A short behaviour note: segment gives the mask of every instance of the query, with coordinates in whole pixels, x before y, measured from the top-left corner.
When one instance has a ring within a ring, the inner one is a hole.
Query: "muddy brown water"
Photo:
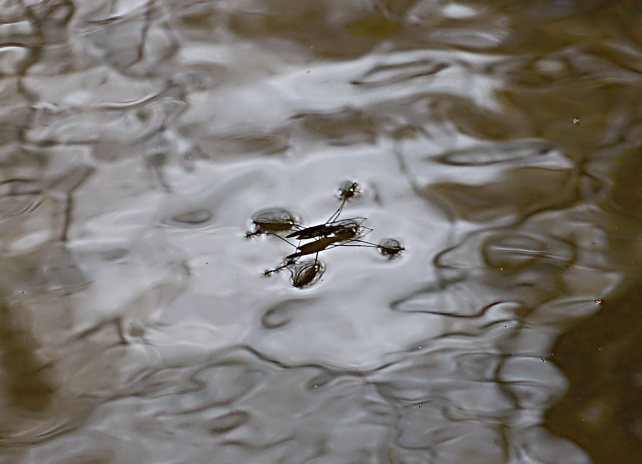
[[[258,0],[227,1],[12,0],[0,2],[0,460],[7,463],[204,463],[566,464],[642,462],[641,266],[642,262],[642,9],[634,1]],[[391,256],[354,239],[376,244],[397,242],[404,250]],[[315,251],[267,277],[264,272],[309,249]],[[284,236],[310,226],[316,235],[302,243]],[[358,185],[337,216],[340,187]],[[344,224],[359,224],[346,233]]]

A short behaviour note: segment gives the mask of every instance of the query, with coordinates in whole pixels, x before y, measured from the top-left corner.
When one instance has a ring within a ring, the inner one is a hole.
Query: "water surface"
[[[587,1],[236,1],[4,1],[0,10],[0,293],[0,440],[3,463],[435,463],[470,464],[631,463],[642,457],[639,285],[641,86],[641,11],[633,2]],[[287,211],[305,227],[324,223],[341,204],[336,191],[346,181],[357,181],[362,194],[346,203],[339,219],[359,218],[368,242],[397,238],[406,250],[391,260],[372,247],[339,246],[319,253],[324,275],[304,288],[293,287],[288,271],[263,276],[296,249],[270,234],[247,238],[256,214],[269,208]]]

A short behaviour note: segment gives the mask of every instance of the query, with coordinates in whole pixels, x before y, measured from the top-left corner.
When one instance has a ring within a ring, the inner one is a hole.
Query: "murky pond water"
[[[202,1],[6,0],[0,3],[0,403],[0,458],[6,463],[344,463],[561,464],[642,462],[642,373],[640,308],[642,205],[642,9],[631,1],[264,0]]]

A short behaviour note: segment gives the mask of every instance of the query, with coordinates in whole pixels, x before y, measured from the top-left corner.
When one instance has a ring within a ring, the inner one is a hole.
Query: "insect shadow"
[[[340,246],[352,246],[377,248],[380,253],[390,259],[397,258],[405,249],[398,240],[389,238],[382,240],[380,244],[375,244],[362,239],[373,230],[363,225],[366,219],[362,217],[339,219],[345,205],[349,201],[361,195],[361,189],[358,183],[353,181],[346,181],[340,185],[338,192],[338,198],[342,201],[336,211],[323,223],[307,227],[301,226],[295,216],[286,210],[279,208],[258,211],[252,218],[254,231],[247,233],[245,237],[250,238],[259,235],[272,235],[294,247],[294,252],[286,256],[281,264],[273,269],[266,270],[263,275],[268,276],[286,269],[291,273],[291,282],[294,287],[301,288],[307,287],[318,281],[325,269],[323,263],[319,261],[318,256],[320,252]],[[314,259],[301,261],[302,257],[314,255]],[[289,239],[297,239],[298,243],[294,244]],[[278,234],[289,232],[284,238]]]

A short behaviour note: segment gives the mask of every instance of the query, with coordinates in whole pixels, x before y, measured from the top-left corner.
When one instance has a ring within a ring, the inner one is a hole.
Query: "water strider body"
[[[286,238],[295,238],[302,240],[327,237],[339,234],[345,236],[347,232],[354,231],[355,235],[365,218],[353,218],[334,222],[322,224],[305,228],[291,233],[286,236]],[[357,219],[361,219],[358,223]]]

